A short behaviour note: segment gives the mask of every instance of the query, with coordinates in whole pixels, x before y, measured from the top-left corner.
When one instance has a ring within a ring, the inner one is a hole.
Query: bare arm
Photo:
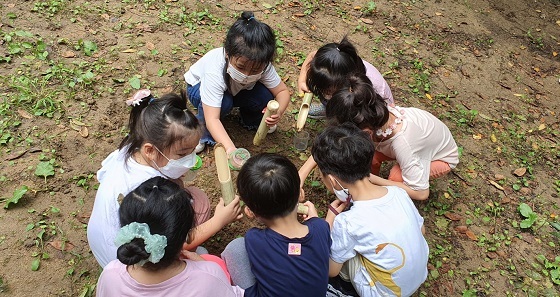
[[[202,103],[203,105],[204,116],[207,128],[212,136],[216,142],[223,144],[226,149],[226,152],[229,153],[237,148],[232,141],[224,127],[220,119],[220,115],[221,109],[218,107],[212,107]]]
[[[228,224],[242,217],[242,215],[239,197],[236,197],[231,203],[225,206],[222,198],[220,198],[215,210],[214,216],[205,222],[193,229],[190,235],[191,241],[187,243],[186,248],[189,250],[193,250],[215,234]]]
[[[347,204],[337,199],[330,204],[331,207],[335,209],[337,213],[333,212],[330,208],[327,211],[327,216],[326,214],[325,220],[329,225],[331,230],[332,230],[334,222],[336,216],[346,208]]]
[[[339,274],[341,269],[343,265],[342,263],[338,263],[334,261],[331,259],[329,259],[329,277],[335,277]]]
[[[371,183],[381,186],[396,186],[401,188],[405,190],[410,197],[415,200],[426,200],[429,196],[429,189],[421,190],[414,190],[409,187],[408,186],[401,182],[397,182],[388,180],[372,174],[371,173],[369,179]]]
[[[311,172],[316,166],[317,165],[314,159],[311,155],[298,171],[298,174],[300,178],[300,188],[303,188],[304,183],[308,176]]]
[[[306,82],[307,76],[307,72],[309,68],[309,65],[311,61],[314,57],[317,51],[316,50],[309,53],[306,58],[302,64],[300,72],[298,79],[298,93],[301,97],[302,96],[304,92],[310,92]]]
[[[269,89],[275,99],[279,104],[279,108],[277,114],[273,115],[266,119],[267,126],[271,126],[278,123],[278,122],[284,113],[290,101],[290,95],[289,91],[287,87],[282,80],[279,85],[274,88]]]

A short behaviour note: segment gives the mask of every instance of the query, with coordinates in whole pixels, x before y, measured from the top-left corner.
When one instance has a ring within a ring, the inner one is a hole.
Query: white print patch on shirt
[[[301,244],[299,243],[289,243],[288,248],[288,255],[301,255]]]

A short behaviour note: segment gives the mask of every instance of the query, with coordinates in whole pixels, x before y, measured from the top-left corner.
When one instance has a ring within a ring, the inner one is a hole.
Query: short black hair
[[[124,197],[119,209],[119,216],[121,227],[133,222],[144,223],[148,224],[151,234],[159,234],[167,237],[167,244],[163,258],[156,264],[148,262],[142,266],[147,269],[156,271],[167,267],[179,258],[179,254],[190,230],[194,227],[195,213],[191,203],[192,195],[175,183],[162,177],[154,177],[144,182],[134,190]],[[148,259],[150,255],[146,252],[144,240],[136,237],[131,242],[121,245],[117,251],[117,257],[123,264],[132,265]]]
[[[290,212],[294,210],[298,202],[300,191],[300,180],[296,166],[290,160],[283,156],[277,154],[267,153],[263,153],[252,157],[245,163],[241,169],[237,178],[237,188],[241,199],[250,209],[256,215],[266,219],[270,219],[287,216]]]
[[[352,123],[345,123],[338,126],[329,126],[324,130],[315,138],[311,152],[313,157],[322,173],[325,175],[330,174],[335,176],[345,183],[353,183],[368,176],[370,172],[372,159],[375,151],[373,142],[368,133],[361,130]]]

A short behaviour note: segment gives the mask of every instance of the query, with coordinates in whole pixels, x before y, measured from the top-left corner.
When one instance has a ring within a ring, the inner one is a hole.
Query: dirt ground
[[[461,162],[451,175],[434,181],[429,201],[416,204],[424,217],[430,249],[429,277],[416,296],[559,296],[560,281],[560,249],[559,197],[560,191],[559,115],[560,95],[560,1],[485,0],[307,1],[248,1],[109,0],[101,1],[64,0],[2,1],[0,5],[0,206],[0,296],[92,296],[100,270],[87,245],[86,224],[95,198],[96,174],[102,160],[115,149],[126,132],[128,109],[123,102],[140,87],[152,89],[158,95],[186,87],[182,75],[189,66],[209,50],[222,44],[227,29],[243,9],[255,11],[256,17],[272,26],[277,35],[278,55],[275,66],[294,94],[300,65],[307,53],[329,42],[337,42],[346,34],[359,50],[361,57],[375,65],[390,83],[397,105],[418,107],[430,111],[449,126],[462,151]],[[234,114],[225,119],[226,127],[239,147],[246,147],[253,154],[266,151],[284,154],[300,166],[309,155],[309,150],[301,153],[293,149],[292,138],[301,99],[295,95],[278,129],[261,147],[252,146],[253,133],[239,127]],[[208,193],[215,204],[220,194],[211,149],[201,154],[205,163],[194,183]],[[230,240],[241,235],[255,223],[245,218],[225,228],[204,245],[217,255]],[[308,196],[324,214],[326,204],[333,199],[312,175],[305,187]],[[309,119],[305,128],[313,136],[323,128],[324,122]]]

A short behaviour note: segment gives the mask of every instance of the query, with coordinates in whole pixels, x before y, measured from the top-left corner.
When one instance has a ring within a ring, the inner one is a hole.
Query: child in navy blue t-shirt
[[[245,238],[237,238],[228,245],[222,254],[232,278],[233,283],[245,289],[245,296],[325,296],[328,282],[329,258],[331,240],[328,222],[318,217],[314,205],[310,202],[304,203],[310,208],[306,220],[300,224],[297,215],[297,206],[300,193],[300,183],[297,167],[282,155],[264,153],[250,158],[242,168],[237,179],[237,187],[241,199],[246,205],[245,211],[248,217],[255,218],[265,225],[265,229],[253,228],[246,233]]]

